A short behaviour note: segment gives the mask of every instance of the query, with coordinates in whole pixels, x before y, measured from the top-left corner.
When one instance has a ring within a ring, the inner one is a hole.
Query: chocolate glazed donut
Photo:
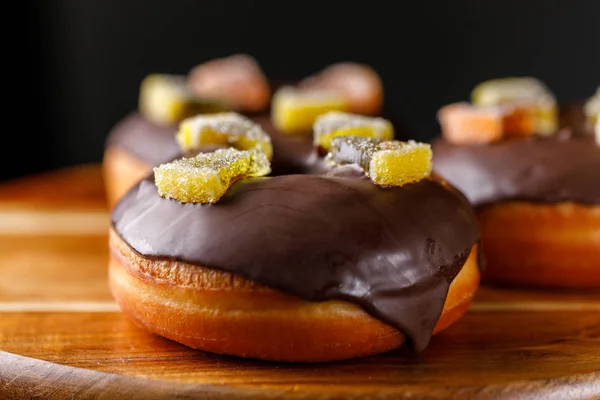
[[[532,137],[508,140],[486,145],[453,145],[439,138],[433,140],[434,170],[463,192],[476,208],[482,228],[482,248],[488,264],[483,278],[494,283],[571,288],[600,288],[600,148],[595,144],[593,136],[586,134],[582,123],[573,123],[574,107],[569,107],[568,117],[564,112],[562,121],[570,121],[571,126],[565,127],[553,137]]]
[[[284,323],[274,322],[263,330],[286,329],[286,325],[296,326],[290,337],[275,337],[269,345],[254,343],[255,348],[233,349],[228,345],[218,346],[213,341],[191,340],[191,333],[182,334],[143,320],[147,312],[133,306],[118,277],[111,279],[113,293],[135,319],[151,330],[189,345],[211,351],[273,360],[294,361],[328,361],[387,351],[402,344],[402,334],[406,335],[411,348],[419,352],[426,347],[432,335],[453,322],[466,310],[479,281],[474,247],[479,239],[477,220],[469,203],[459,192],[435,177],[401,187],[382,188],[375,185],[355,168],[343,167],[324,175],[291,175],[243,180],[236,183],[218,203],[212,205],[184,204],[160,197],[151,175],[140,182],[121,199],[112,212],[113,263],[123,263],[123,258],[138,257],[137,265],[147,272],[149,263],[183,263],[176,268],[188,268],[186,276],[196,270],[220,271],[299,299],[308,307],[339,302],[356,304],[364,315],[366,325],[376,323],[380,332],[359,347],[360,334],[346,328],[347,343],[338,336],[332,346],[316,343],[301,318],[295,319],[293,314],[280,317]],[[456,306],[456,313],[442,324],[439,315]],[[336,315],[329,330],[336,332],[336,324],[350,316]],[[452,296],[454,306],[448,306],[450,285],[459,287]],[[457,279],[459,273],[468,278]],[[196,328],[205,333],[206,327]]]
[[[553,203],[571,201],[589,205],[600,204],[600,147],[596,146],[592,136],[579,136],[559,135],[549,138],[531,137],[527,138],[508,140],[488,145],[453,145],[439,138],[433,141],[434,168],[466,195],[473,204],[479,207],[503,201],[518,200],[546,203]]]

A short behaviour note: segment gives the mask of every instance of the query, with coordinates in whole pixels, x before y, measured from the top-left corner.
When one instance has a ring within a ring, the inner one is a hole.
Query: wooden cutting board
[[[88,165],[0,183],[0,399],[43,399],[121,399],[190,398],[211,399],[261,398],[309,399],[368,398],[497,399],[600,399],[600,292],[581,293],[532,291],[482,287],[468,313],[458,323],[434,338],[430,346],[419,356],[397,351],[378,356],[326,364],[287,364],[263,362],[204,353],[147,333],[128,321],[111,298],[106,283],[108,217],[99,165]]]

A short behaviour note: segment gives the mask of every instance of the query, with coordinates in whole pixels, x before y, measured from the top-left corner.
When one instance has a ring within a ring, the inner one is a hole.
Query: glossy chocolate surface
[[[434,170],[463,192],[474,205],[479,206],[506,200],[519,200],[550,203],[570,201],[586,204],[600,204],[600,147],[596,145],[592,136],[576,136],[567,130],[562,131],[554,137],[544,138],[536,136],[506,140],[495,143],[482,145],[455,145],[437,137],[433,142],[433,166]]]
[[[132,112],[126,116],[113,127],[108,136],[106,143],[106,147],[117,146],[127,151],[141,161],[153,166],[168,162],[181,155],[181,151],[177,143],[173,138],[178,129],[177,125],[169,126],[158,125],[149,121],[138,112]]]
[[[313,140],[311,131],[301,135],[287,135],[281,132],[273,125],[269,114],[249,117],[254,121],[262,126],[263,128],[271,137],[273,148],[273,159],[271,165],[274,176],[294,174],[320,174],[330,170],[319,155],[317,150],[313,147]]]
[[[185,204],[160,197],[151,177],[142,181],[119,202],[112,213],[112,227],[137,252],[149,258],[167,258],[234,273],[310,301],[340,299],[358,304],[368,313],[406,333],[413,348],[418,351],[425,348],[442,311],[449,286],[462,267],[479,236],[476,218],[464,196],[435,181],[426,180],[399,188],[382,188],[375,185],[356,169],[344,167],[323,175],[290,175],[238,181],[219,202],[213,205]]]

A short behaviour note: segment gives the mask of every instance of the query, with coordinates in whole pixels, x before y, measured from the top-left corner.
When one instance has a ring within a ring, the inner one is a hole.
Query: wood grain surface
[[[105,204],[99,167],[93,164],[0,184],[0,399],[44,398],[53,399],[74,398],[129,399],[186,398],[216,399],[257,398],[323,399],[346,398],[517,399],[600,399],[600,292],[554,292],[504,288],[482,287],[468,313],[456,324],[436,337],[423,353],[415,355],[402,351],[348,361],[325,364],[287,364],[262,362],[199,352],[145,332],[125,318],[110,295],[106,283],[108,214]]]

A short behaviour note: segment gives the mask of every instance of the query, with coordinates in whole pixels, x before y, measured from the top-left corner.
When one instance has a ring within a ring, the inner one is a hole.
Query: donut
[[[486,261],[486,268],[481,280],[487,284],[541,288],[578,289],[600,289],[600,147],[595,142],[583,109],[584,100],[560,106],[557,128],[550,134],[533,134],[522,136],[507,136],[499,140],[481,143],[481,134],[477,141],[458,143],[448,136],[437,137],[432,142],[434,170],[463,193],[475,207],[481,229],[481,249]],[[455,129],[454,137],[467,138]]]
[[[457,321],[466,311],[479,285],[480,274],[477,249],[479,234],[477,219],[467,198],[436,175],[401,187],[380,187],[365,177],[364,173],[350,165],[319,174],[294,174],[237,180],[216,204],[181,203],[160,195],[152,174],[135,184],[116,204],[111,215],[109,278],[110,290],[123,311],[134,321],[145,329],[193,348],[211,352],[272,361],[295,362],[327,362],[377,354],[405,346],[414,351],[424,350],[432,337]]]
[[[120,121],[110,133],[106,143],[103,170],[111,212],[109,278],[110,290],[123,312],[144,329],[196,349],[217,353],[272,361],[295,362],[327,362],[377,354],[405,346],[416,353],[425,350],[432,337],[457,321],[466,311],[479,285],[479,228],[472,206],[459,191],[431,172],[431,147],[427,144],[394,140],[394,123],[379,117],[383,90],[378,76],[366,65],[344,63],[329,68],[295,86],[284,86],[274,91],[270,111],[252,100],[257,96],[245,85],[262,80],[255,64],[244,85],[229,85],[229,67],[218,68],[223,62],[235,70],[249,64],[231,58],[193,68],[188,77],[155,74],[143,81],[138,110]],[[214,110],[232,103],[235,111]],[[221,95],[225,101],[203,97]]]

